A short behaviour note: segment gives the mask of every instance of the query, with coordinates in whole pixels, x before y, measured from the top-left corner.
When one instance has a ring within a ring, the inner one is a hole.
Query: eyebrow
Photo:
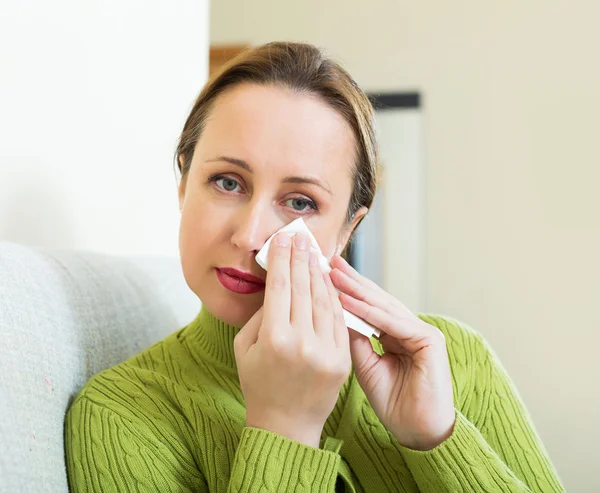
[[[323,182],[317,178],[306,176],[288,176],[281,181],[284,183],[311,184],[318,186],[333,195],[333,193],[329,187]],[[253,172],[252,167],[245,161],[241,159],[222,155],[215,158],[204,161],[209,162],[224,161],[237,166],[251,173]]]

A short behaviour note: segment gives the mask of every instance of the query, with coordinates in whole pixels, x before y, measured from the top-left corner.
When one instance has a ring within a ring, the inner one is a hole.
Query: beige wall
[[[600,191],[600,146],[598,139],[600,112],[600,39],[598,2],[488,2],[326,1],[285,2],[220,0],[211,4],[211,43],[248,42],[255,44],[280,39],[309,41],[321,45],[341,60],[365,90],[419,89],[424,94],[426,211],[425,222],[427,310],[456,316],[483,333],[492,344],[515,381],[568,490],[582,492],[600,491],[600,426],[600,394],[598,354],[600,346]]]
[[[33,0],[26,2],[0,2],[0,192],[0,239],[47,247],[91,250],[119,254],[151,254],[178,255],[179,210],[177,196],[177,181],[173,169],[173,155],[177,139],[192,104],[208,75],[208,27],[209,5],[207,0],[184,0],[151,4],[143,0],[87,2]]]

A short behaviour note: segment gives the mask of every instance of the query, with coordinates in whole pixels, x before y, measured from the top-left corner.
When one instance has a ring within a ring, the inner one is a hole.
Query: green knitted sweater
[[[74,492],[367,492],[560,492],[565,491],[516,389],[499,360],[480,334],[465,324],[446,316],[418,314],[419,318],[439,328],[446,337],[454,389],[456,421],[452,436],[430,451],[415,451],[402,446],[379,421],[352,373],[341,391],[336,406],[325,424],[319,450],[262,429],[245,427],[245,408],[234,357],[233,341],[238,329],[223,323],[203,308],[191,323],[127,360],[92,377],[75,397],[68,411],[65,424],[66,463],[70,488]],[[381,347],[373,340],[374,347],[381,353]]]

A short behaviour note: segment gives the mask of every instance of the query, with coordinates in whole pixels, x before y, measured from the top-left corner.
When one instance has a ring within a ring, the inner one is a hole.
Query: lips
[[[263,280],[248,273],[231,268],[216,268],[216,274],[218,279],[225,288],[237,294],[252,294],[264,290],[265,284]]]
[[[264,280],[261,279],[251,274],[232,268],[220,268],[219,270],[231,276],[253,283],[264,284]]]

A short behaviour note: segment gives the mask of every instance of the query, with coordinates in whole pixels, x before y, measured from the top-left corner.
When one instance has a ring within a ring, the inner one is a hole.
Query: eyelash
[[[212,175],[208,177],[208,182],[215,183],[221,179],[228,179],[233,181],[237,183],[241,188],[241,184],[236,180],[230,177],[218,173]],[[313,200],[301,197],[293,197],[287,200],[293,200],[298,199],[303,201],[315,212],[319,210],[318,206]],[[219,186],[219,190],[226,193],[233,193],[235,192],[230,192],[220,187]],[[307,212],[300,211],[294,210],[295,213],[302,214],[307,214]]]

